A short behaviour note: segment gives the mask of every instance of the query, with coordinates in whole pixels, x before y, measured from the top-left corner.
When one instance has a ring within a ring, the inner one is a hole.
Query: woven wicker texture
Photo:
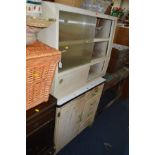
[[[50,89],[54,75],[56,67],[61,57],[60,52],[55,49],[41,43],[37,41],[33,44],[27,46],[26,49],[26,108],[27,110],[43,102],[48,100]]]

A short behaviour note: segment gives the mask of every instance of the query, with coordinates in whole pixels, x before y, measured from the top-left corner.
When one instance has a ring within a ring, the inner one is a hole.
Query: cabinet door
[[[55,132],[55,138],[56,152],[57,152],[72,140],[78,133],[79,128],[82,114],[84,102],[84,95],[83,95],[68,103],[62,107],[57,109],[56,125]]]
[[[59,99],[64,98],[62,97],[66,96],[75,91],[81,87],[86,84],[89,70],[89,66],[84,66],[84,67],[76,69],[74,69],[69,72],[67,72],[58,77],[56,83],[56,87],[54,91],[54,96],[55,96]]]

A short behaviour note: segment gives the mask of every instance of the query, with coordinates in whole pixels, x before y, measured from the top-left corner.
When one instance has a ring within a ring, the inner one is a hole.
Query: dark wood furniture
[[[129,67],[129,49],[121,50],[114,48],[112,48],[111,55],[107,71],[107,73],[114,73],[116,72],[124,66]]]
[[[26,112],[26,154],[29,155],[49,155],[54,153],[54,130],[55,119],[56,103],[56,99],[50,95],[48,101],[43,103],[31,109]]]
[[[120,98],[127,99],[129,96],[129,87],[127,87],[128,83],[128,81],[129,71],[127,67],[124,67],[120,69],[116,72],[114,73],[105,74],[107,75],[104,77],[106,80],[103,90],[102,94],[98,108],[97,112],[97,116],[99,114],[105,109],[109,107],[116,101]]]
[[[117,26],[116,29],[115,33],[114,40],[113,42],[119,44],[127,46],[129,46],[129,27],[125,27]]]

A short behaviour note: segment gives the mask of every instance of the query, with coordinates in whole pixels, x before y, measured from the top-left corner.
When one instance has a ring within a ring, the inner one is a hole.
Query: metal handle
[[[63,79],[60,79],[59,82],[60,85],[63,81]]]
[[[97,93],[93,93],[92,96],[95,96],[96,94]]]

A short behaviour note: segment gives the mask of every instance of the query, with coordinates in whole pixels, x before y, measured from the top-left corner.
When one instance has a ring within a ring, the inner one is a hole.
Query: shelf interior
[[[104,66],[104,62],[99,62],[101,63],[97,63],[90,66],[90,68],[88,76],[88,80],[90,80],[94,78],[95,78],[101,74]]]
[[[95,38],[109,38],[110,37],[110,33],[112,24],[112,21],[107,19],[97,18],[96,27],[95,34]]]
[[[92,59],[95,59],[105,57],[107,55],[108,43],[109,42],[96,42],[95,41],[93,50],[92,55]]]

